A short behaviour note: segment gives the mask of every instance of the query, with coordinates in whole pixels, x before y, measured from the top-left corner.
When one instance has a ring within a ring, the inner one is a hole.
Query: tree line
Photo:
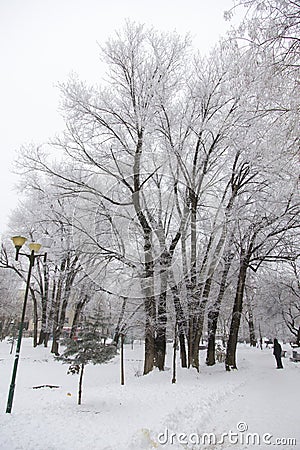
[[[270,302],[299,341],[299,245],[299,80],[297,24],[300,6],[290,0],[275,1],[265,8],[256,8],[257,1],[240,1],[254,12],[252,17],[230,36],[222,40],[204,57],[194,49],[189,37],[155,30],[129,21],[104,44],[101,50],[102,60],[107,70],[105,78],[96,86],[89,86],[75,77],[60,85],[66,131],[46,145],[22,147],[20,169],[23,175],[20,183],[26,199],[12,219],[33,239],[42,234],[53,238],[49,262],[39,262],[36,269],[36,288],[32,288],[33,299],[36,291],[41,303],[41,331],[38,342],[46,345],[51,332],[53,337],[52,350],[56,355],[70,299],[75,296],[74,332],[86,304],[99,292],[113,300],[115,311],[115,339],[131,327],[143,327],[145,343],[144,375],[155,367],[164,370],[167,338],[175,326],[178,336],[182,366],[199,369],[199,346],[203,337],[208,338],[206,364],[215,364],[215,343],[218,327],[224,314],[229,317],[225,367],[237,368],[236,353],[241,317],[246,315],[254,342],[253,295],[262,315],[267,313],[265,306],[254,294],[274,270],[286,277],[289,272],[297,281],[293,293],[281,300],[278,291],[261,297]],[[19,270],[11,261],[7,248],[2,248],[1,266]]]

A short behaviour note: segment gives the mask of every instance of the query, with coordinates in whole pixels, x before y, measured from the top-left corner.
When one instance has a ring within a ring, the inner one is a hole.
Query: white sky
[[[176,30],[181,33],[191,32],[195,45],[206,52],[231,25],[223,19],[223,12],[233,6],[233,0],[60,0],[0,0],[0,48],[1,68],[0,97],[1,101],[0,116],[0,165],[1,169],[0,186],[0,235],[4,232],[10,210],[16,205],[17,195],[14,189],[16,178],[10,171],[13,165],[16,150],[23,144],[32,142],[41,144],[64,127],[58,112],[59,94],[56,84],[66,80],[71,72],[77,72],[81,78],[91,82],[96,81],[100,71],[98,43],[102,43],[128,18],[166,30]]]

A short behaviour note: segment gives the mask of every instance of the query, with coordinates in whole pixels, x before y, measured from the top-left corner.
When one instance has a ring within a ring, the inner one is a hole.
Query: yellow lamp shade
[[[41,244],[37,243],[32,242],[34,243],[29,243],[28,246],[30,250],[35,252],[39,252],[40,248],[41,248]]]
[[[11,238],[15,247],[17,248],[21,248],[23,246],[27,239],[25,237],[19,236],[15,236]]]

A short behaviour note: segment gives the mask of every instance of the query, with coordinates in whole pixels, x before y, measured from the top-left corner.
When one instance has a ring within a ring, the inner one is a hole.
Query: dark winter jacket
[[[275,356],[280,357],[282,352],[282,349],[280,344],[279,344],[277,339],[274,339],[274,348],[273,353]]]

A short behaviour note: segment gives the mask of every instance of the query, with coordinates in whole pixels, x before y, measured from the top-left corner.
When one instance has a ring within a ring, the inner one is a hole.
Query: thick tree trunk
[[[77,264],[78,258],[79,257],[75,256],[70,266],[67,271],[67,275],[65,281],[63,300],[62,305],[60,317],[60,329],[61,331],[64,325],[66,316],[66,312],[68,304],[71,294],[72,287],[77,273]]]
[[[225,364],[226,369],[228,372],[232,368],[237,370],[236,357],[236,352],[240,322],[242,312],[243,304],[243,299],[248,265],[251,252],[249,251],[246,256],[244,250],[242,250],[240,260],[240,268],[238,278],[236,293],[233,309],[227,348]]]
[[[153,298],[149,297],[149,298],[145,299],[144,303],[146,315],[145,332],[145,348],[144,369],[144,376],[148,373],[153,370],[155,357],[155,303]]]
[[[54,332],[53,337],[52,345],[51,349],[51,353],[56,354],[54,355],[59,356],[59,349],[58,336],[57,332]]]
[[[199,372],[200,363],[199,362],[199,347],[201,339],[203,333],[203,329],[205,313],[206,306],[208,299],[211,287],[212,277],[211,277],[206,280],[204,287],[202,296],[202,300],[200,304],[198,309],[199,313],[195,327],[194,343],[193,348],[192,362],[192,366],[196,368]]]
[[[226,237],[226,231],[224,227],[211,259],[210,256],[213,244],[216,238],[215,232],[212,232],[209,240],[200,270],[199,279],[205,280],[198,284],[196,290],[192,283],[194,294],[197,293],[198,299],[194,307],[195,311],[194,313],[192,330],[193,336],[190,340],[191,344],[191,358],[188,362],[199,371],[199,346],[203,331],[206,305],[210,294],[212,279],[218,264],[218,260],[224,245]]]
[[[79,322],[80,315],[83,309],[83,308],[88,301],[89,297],[88,295],[85,295],[81,301],[80,299],[76,305],[75,310],[75,311],[72,323],[70,335],[70,338],[73,339],[75,335]]]
[[[190,351],[191,355],[190,356],[190,365],[194,368],[199,372],[200,368],[199,353],[199,348],[202,332],[203,322],[204,318],[204,314],[200,309],[199,315],[196,319],[195,317],[193,321],[192,333],[193,333]]]
[[[166,351],[166,337],[167,315],[167,298],[168,276],[168,269],[171,262],[169,253],[163,252],[160,258],[160,293],[158,301],[157,310],[157,318],[155,347],[155,365],[160,371],[164,370]]]
[[[152,231],[147,219],[143,212],[140,199],[141,193],[140,173],[141,167],[141,159],[143,147],[143,128],[137,130],[138,138],[135,151],[133,171],[133,178],[134,190],[132,197],[133,205],[139,222],[143,231],[144,244],[143,248],[144,256],[144,273],[141,282],[141,287],[144,298],[145,320],[145,347],[144,370],[144,375],[153,370],[155,355],[155,337],[156,315],[156,308],[155,299],[153,294],[154,282],[154,267],[152,251],[152,244],[151,235]]]
[[[171,289],[175,311],[176,316],[176,320],[178,328],[178,335],[180,350],[181,367],[187,368],[187,361],[186,344],[187,328],[187,324],[184,312],[181,304],[179,292],[178,287],[175,282],[174,275],[171,268],[169,270],[169,284]]]
[[[220,286],[218,296],[216,300],[213,304],[208,314],[208,344],[207,353],[206,364],[210,366],[215,364],[215,338],[216,334],[219,315],[221,305],[225,292],[227,278],[233,257],[233,253],[227,253],[225,259],[224,268],[222,274]]]
[[[39,334],[38,345],[44,344],[45,342],[46,333],[45,332],[43,329],[41,329]]]
[[[299,347],[300,345],[300,326],[299,326],[297,334],[297,337],[296,342]]]
[[[181,367],[183,368],[187,368],[187,363],[186,344],[186,337],[183,331],[182,330],[178,332],[179,344],[180,353]]]
[[[187,368],[187,362],[186,343],[187,325],[183,310],[181,305],[179,296],[177,286],[171,287],[171,289],[173,294],[173,298],[176,316],[176,319],[178,327],[178,336],[179,342],[180,352],[181,368]]]
[[[190,258],[190,282],[187,287],[189,304],[188,339],[188,367],[195,366],[195,359],[196,347],[195,338],[197,331],[197,306],[199,294],[197,291],[197,225],[196,221],[197,217],[197,210],[198,198],[193,189],[190,189],[189,193],[191,209],[190,230],[191,231],[190,242],[191,253]],[[196,362],[196,369],[199,370],[199,366]]]
[[[44,344],[45,349],[47,346],[48,348],[48,343],[50,336],[50,334],[47,330],[46,332],[42,330],[41,329],[40,333],[38,345]]]
[[[78,256],[75,256],[70,266],[69,265],[69,256],[67,259],[68,266],[67,269],[68,271],[66,277],[64,277],[65,283],[61,285],[61,295],[63,294],[63,299],[62,304],[61,301],[61,297],[60,297],[59,301],[56,306],[56,315],[55,313],[56,325],[53,335],[53,343],[52,347],[51,352],[57,355],[59,354],[59,341],[63,328],[65,321],[67,308],[71,293],[72,286],[77,273],[76,265],[78,260]],[[60,309],[60,304],[62,305]]]
[[[154,365],[155,361],[155,342],[156,320],[156,306],[155,299],[153,295],[153,272],[154,270],[152,256],[152,248],[151,241],[150,232],[145,235],[145,243],[144,247],[145,257],[145,275],[143,280],[142,278],[142,289],[144,296],[144,305],[146,317],[145,328],[145,348],[144,371],[144,375],[148,373],[153,370]]]
[[[160,371],[164,370],[166,350],[166,326],[167,322],[166,301],[166,291],[160,294],[158,304],[156,332],[155,347],[155,365]]]

